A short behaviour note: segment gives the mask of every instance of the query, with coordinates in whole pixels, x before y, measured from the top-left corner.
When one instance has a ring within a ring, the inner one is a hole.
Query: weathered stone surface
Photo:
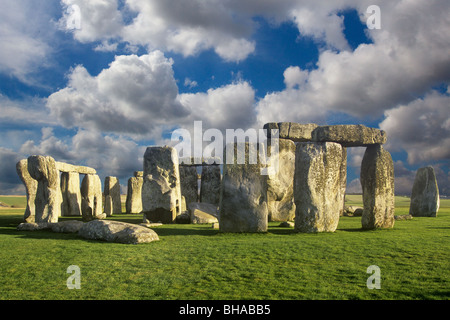
[[[59,180],[59,173],[56,168],[55,161],[52,157],[36,156],[30,156],[28,159],[28,172],[32,178],[38,181],[35,200],[35,222],[57,222],[58,218],[61,214],[61,206],[62,198]]]
[[[387,228],[392,228],[395,222],[394,215],[395,206],[394,205],[394,168],[391,155],[380,145],[368,146],[364,155],[361,166],[361,172],[360,179],[362,187],[364,208],[361,221],[363,229]]]
[[[410,208],[409,212],[411,216],[422,217],[436,217],[439,209],[440,204],[439,191],[434,169],[433,167],[429,166],[417,170],[412,190]]]
[[[221,170],[219,166],[215,165],[203,165],[202,170],[200,186],[200,202],[206,203],[210,203],[218,206],[220,201],[221,174]]]
[[[340,216],[344,216],[345,206],[345,195],[347,183],[347,148],[343,147],[342,150],[342,161],[340,169],[340,192],[339,196],[340,202],[340,208],[341,208],[340,212]]]
[[[178,156],[176,149],[172,147],[167,146],[163,147],[148,147],[144,155],[143,165],[144,169],[144,178],[142,189],[142,200],[143,212],[147,219],[153,222],[171,223],[175,221],[176,216],[181,213],[181,193],[179,169]]]
[[[197,170],[195,166],[181,166],[180,164],[179,168],[181,193],[185,198],[186,203],[197,202],[198,200],[198,185]]]
[[[223,176],[221,192],[220,209],[220,215],[219,219],[221,232],[266,232],[268,224],[268,213],[266,197],[266,176],[260,174],[263,165],[259,159],[253,165],[248,157],[250,151],[251,153],[258,154],[258,148],[257,144],[243,143],[236,143],[228,147],[236,153],[238,149],[245,154],[245,164],[238,164],[236,156],[233,164],[230,153],[225,152],[225,159],[223,167]],[[259,143],[259,149],[264,147]]]
[[[134,177],[143,177],[143,171],[135,171],[134,173]]]
[[[142,213],[142,194],[143,176],[129,177],[128,184],[126,203],[126,213],[131,214]]]
[[[365,146],[377,144],[384,144],[387,138],[386,133],[382,130],[374,128],[369,128],[363,125],[332,125],[328,126],[322,126],[318,127],[313,131],[312,136],[313,141],[320,142],[326,142],[326,141],[339,143],[346,147]]]
[[[111,195],[113,205],[112,210],[112,214],[121,214],[122,212],[121,200],[120,187],[119,181],[117,177],[110,176],[106,176],[108,177],[105,177],[104,188],[104,193],[105,197],[109,195],[110,197]]]
[[[61,172],[61,185],[62,199],[61,216],[81,216],[81,203],[80,180],[79,173],[75,172]]]
[[[25,186],[26,191],[27,203],[26,209],[24,215],[24,222],[35,222],[35,200],[37,189],[38,184],[37,180],[33,179],[30,175],[28,171],[28,159],[24,159],[19,161],[16,165],[16,170],[18,175]]]
[[[290,122],[281,122],[279,123],[268,123],[264,125],[264,129],[268,129],[267,136],[271,137],[270,129],[279,129],[279,139],[287,139],[291,140],[295,142],[308,142],[312,141],[312,132],[319,126],[311,123],[307,124],[303,124]]]
[[[51,231],[59,233],[77,233],[79,230],[84,224],[82,221],[74,220],[69,220],[67,221],[60,221],[56,223],[52,223],[48,226],[50,227]]]
[[[413,216],[409,214],[407,215],[395,215],[394,218],[396,220],[412,220],[413,218]]]
[[[101,181],[98,175],[94,175],[88,174],[82,179],[81,189],[82,203],[81,207],[83,219],[85,221],[89,221],[95,219],[101,219],[105,217],[103,213],[102,199],[103,197],[101,187]]]
[[[342,208],[340,193],[341,183],[340,170],[342,163],[342,148],[340,144],[329,142],[322,143],[298,143],[296,151],[296,160],[294,182],[294,197],[296,206],[295,229],[300,232],[305,232],[309,233],[318,232],[333,232],[336,230]]]
[[[56,165],[56,169],[62,172],[70,172],[82,174],[96,174],[96,170],[92,168],[83,166],[79,166],[61,162],[56,161],[55,163]]]
[[[293,185],[294,185],[295,159],[295,155],[296,147],[293,141],[285,139],[278,139],[278,158],[272,153],[272,149],[275,150],[270,144],[268,147],[271,163],[269,165],[275,168],[275,174],[267,175],[267,200],[269,221],[285,221],[294,220],[295,216],[295,209]]]
[[[128,244],[133,244],[146,243],[159,240],[158,235],[154,231],[143,226],[115,221],[96,220],[85,223],[79,230],[78,235],[84,238],[94,240],[102,240],[110,242],[114,242]]]
[[[216,205],[208,203],[203,203],[193,202],[188,204],[189,213],[190,215],[190,219],[191,223],[196,224],[214,223],[218,222],[218,214],[219,216],[218,208]]]
[[[104,210],[103,210],[106,216],[109,217],[113,215],[113,197],[112,199],[111,195],[106,195],[104,199]]]
[[[20,231],[34,231],[50,229],[50,227],[51,223],[43,222],[35,223],[37,222],[23,222],[25,223],[21,223],[17,226],[17,230]]]
[[[362,216],[363,208],[364,207],[354,206],[349,206],[344,209],[344,215],[347,216]]]

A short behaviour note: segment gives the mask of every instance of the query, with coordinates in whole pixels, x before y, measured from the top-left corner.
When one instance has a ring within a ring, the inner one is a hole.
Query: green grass
[[[450,299],[450,200],[442,200],[438,217],[396,221],[394,229],[386,230],[362,231],[360,217],[341,217],[338,229],[335,233],[305,234],[295,233],[292,228],[279,228],[277,223],[270,223],[268,232],[263,234],[222,234],[207,225],[166,225],[152,228],[159,234],[160,241],[138,245],[128,245],[84,240],[73,234],[58,234],[47,231],[19,232],[15,227],[22,221],[23,209],[0,209],[0,299],[216,299],[368,299]],[[81,270],[81,290],[69,290],[66,285],[67,269],[71,265],[78,265]],[[381,268],[381,289],[369,290],[365,284],[369,275],[366,271],[371,264]],[[141,223],[141,215],[124,215],[115,215],[111,219],[135,223]],[[408,214],[409,199],[397,198],[398,214]],[[362,204],[356,196],[349,196],[347,204]],[[4,198],[0,196],[0,201],[8,203]]]

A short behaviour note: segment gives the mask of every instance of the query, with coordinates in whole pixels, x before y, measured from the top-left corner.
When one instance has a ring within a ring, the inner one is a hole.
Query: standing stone
[[[340,196],[341,180],[342,148],[340,144],[330,142],[316,143],[306,143],[297,143],[295,165],[294,188],[294,197],[296,206],[295,229],[300,232],[312,233],[315,232],[334,232],[338,225],[342,205]]]
[[[294,141],[283,139],[278,139],[278,158],[270,153],[271,166],[275,167],[275,174],[271,175],[267,175],[267,200],[269,221],[285,221],[294,220],[295,216],[294,189],[295,155],[296,147]],[[272,148],[269,144],[269,152],[271,152]]]
[[[131,214],[142,213],[142,194],[141,194],[143,182],[143,176],[136,176],[129,178],[128,182],[128,186],[126,202],[126,213]]]
[[[35,200],[37,189],[38,183],[35,179],[31,177],[28,171],[28,159],[24,159],[19,161],[16,165],[16,170],[21,180],[25,186],[26,191],[27,203],[26,209],[24,215],[24,221],[30,223],[35,222]]]
[[[178,156],[176,149],[168,146],[162,147],[148,147],[144,155],[143,165],[144,173],[142,191],[142,203],[144,216],[144,220],[148,220],[153,222],[172,223],[175,221],[177,215],[181,214],[181,193],[179,169]]]
[[[107,217],[114,215],[113,214],[113,197],[112,199],[111,195],[107,195],[106,197],[105,195],[104,212]]]
[[[61,212],[61,205],[62,199],[59,181],[59,172],[56,168],[55,161],[52,157],[36,156],[30,156],[28,159],[28,170],[31,177],[38,181],[35,202],[35,223],[46,222],[57,222]]]
[[[198,200],[198,179],[197,170],[195,166],[188,166],[180,165],[179,168],[180,181],[181,193],[185,198],[186,203],[197,202]]]
[[[82,205],[81,206],[82,212],[82,216],[84,221],[90,221],[94,219],[101,219],[105,217],[103,213],[102,198],[101,181],[99,175],[88,174],[83,178],[81,186]]]
[[[433,167],[429,166],[417,170],[412,190],[410,208],[409,214],[416,217],[436,217],[440,206],[439,190],[435,174]]]
[[[258,157],[254,164],[249,159],[249,153],[258,154],[258,147],[263,148],[263,144],[239,143],[235,143],[226,146],[236,154],[237,149],[245,155],[245,163],[237,163],[237,156],[234,157],[234,163],[230,158],[232,155],[225,151],[225,162],[223,166],[223,177],[221,190],[220,211],[219,221],[220,223],[220,231],[225,232],[266,232],[268,225],[268,213],[266,197],[266,176],[261,174],[261,170],[264,166]]]
[[[121,214],[122,212],[121,200],[120,187],[119,180],[115,177],[111,176],[107,176],[105,179],[104,186],[104,194],[106,198],[109,194],[112,198],[113,203],[112,214]]]
[[[394,168],[392,158],[389,152],[385,150],[380,144],[367,147],[362,161],[360,178],[362,187],[364,208],[362,216],[362,229],[389,228],[393,228],[395,220],[394,217],[395,213],[394,196]]]
[[[340,205],[341,209],[340,212],[340,216],[343,216],[345,212],[345,195],[347,183],[347,148],[343,147],[342,148],[342,161],[340,171]]]
[[[219,165],[210,165],[204,164],[202,167],[201,181],[200,192],[200,202],[213,204],[219,206],[220,199],[221,177],[221,170]]]
[[[81,216],[81,203],[80,180],[79,173],[75,172],[61,172],[61,181],[62,203],[62,216]]]

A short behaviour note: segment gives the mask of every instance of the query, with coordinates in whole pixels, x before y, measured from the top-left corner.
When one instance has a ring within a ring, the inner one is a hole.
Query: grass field
[[[307,234],[295,233],[292,228],[280,228],[277,223],[270,223],[268,232],[263,234],[222,234],[207,225],[165,225],[153,228],[159,235],[160,241],[138,245],[128,245],[84,240],[73,234],[59,234],[48,231],[18,232],[15,227],[22,221],[25,198],[0,196],[0,201],[4,206],[0,207],[0,299],[88,299],[123,299],[127,300],[144,299],[196,299],[242,299],[287,300],[310,299],[320,300],[349,299],[398,299],[413,300],[450,299],[450,200],[442,200],[438,217],[396,221],[394,229],[387,230],[361,231],[361,217],[341,217],[337,231],[333,233]],[[66,283],[68,277],[67,268],[71,265],[78,265],[81,271],[81,290],[68,290]],[[381,273],[381,289],[368,289],[366,283],[370,275],[366,269],[372,265],[379,266]],[[396,214],[408,214],[409,198],[396,197]],[[122,214],[109,219],[140,224],[142,216]],[[351,195],[347,197],[347,204],[361,205],[361,197]]]

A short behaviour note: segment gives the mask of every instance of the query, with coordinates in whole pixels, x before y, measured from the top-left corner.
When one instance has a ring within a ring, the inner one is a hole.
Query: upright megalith
[[[56,168],[55,161],[52,157],[36,156],[30,156],[28,159],[28,170],[31,177],[38,181],[35,200],[35,223],[46,222],[57,222],[58,218],[61,214],[61,200],[62,200],[59,182],[59,172]]]
[[[416,217],[436,217],[439,209],[440,204],[439,191],[435,173],[433,167],[429,166],[417,170],[412,190],[410,208],[409,214]]]
[[[272,153],[273,149],[275,153],[276,148],[272,148],[272,144],[267,147],[270,155],[270,166],[275,169],[272,174],[267,175],[267,200],[269,221],[287,221],[294,220],[295,214],[294,191],[295,154],[296,150],[296,146],[293,141],[285,139],[280,139],[276,141],[278,144],[278,156]]]
[[[128,183],[126,202],[126,213],[131,214],[142,213],[142,191],[143,179],[142,175],[137,175],[134,177],[129,178]]]
[[[200,187],[200,202],[205,203],[215,204],[218,208],[220,200],[221,176],[221,170],[219,165],[213,164],[203,164],[202,169]]]
[[[28,170],[28,159],[21,159],[16,165],[16,170],[18,175],[23,183],[25,187],[27,200],[27,204],[26,209],[24,215],[24,221],[30,223],[35,222],[35,201],[38,184],[37,180],[31,177]]]
[[[179,165],[180,185],[181,193],[185,198],[186,203],[198,202],[198,176],[196,166]]]
[[[152,222],[173,223],[177,215],[181,214],[181,193],[179,169],[178,154],[175,148],[167,146],[162,147],[148,147],[144,155],[143,164],[144,173],[142,191],[142,201],[144,220],[148,220]]]
[[[394,168],[392,158],[389,152],[384,149],[380,144],[375,144],[367,147],[362,161],[360,178],[363,192],[363,202],[364,208],[362,216],[362,229],[393,228],[395,220],[394,189]]]
[[[295,160],[294,191],[294,196],[296,208],[295,225],[295,231],[310,233],[317,232],[333,232],[336,230],[342,208],[341,197],[341,169],[343,156],[341,144],[330,142],[304,142],[297,144]]]
[[[258,153],[265,154],[263,149],[263,144],[249,143],[235,143],[226,145],[225,162],[223,166],[223,174],[221,192],[219,223],[221,232],[266,232],[268,225],[268,213],[266,197],[266,176],[261,173],[265,165]],[[239,154],[243,155],[243,159],[239,157]]]
[[[80,181],[80,177],[78,172],[61,172],[61,189],[62,197],[61,216],[81,216],[81,200]]]
[[[96,219],[101,219],[105,217],[105,215],[103,212],[102,198],[103,198],[101,187],[101,181],[99,176],[95,174],[87,174],[83,179],[81,185],[81,193],[82,199],[81,204],[82,216],[84,221],[90,221]]]
[[[109,195],[112,199],[112,214],[121,214],[122,212],[121,200],[120,187],[119,181],[117,177],[111,176],[107,176],[106,178],[105,176],[104,187],[104,193],[105,197]]]

